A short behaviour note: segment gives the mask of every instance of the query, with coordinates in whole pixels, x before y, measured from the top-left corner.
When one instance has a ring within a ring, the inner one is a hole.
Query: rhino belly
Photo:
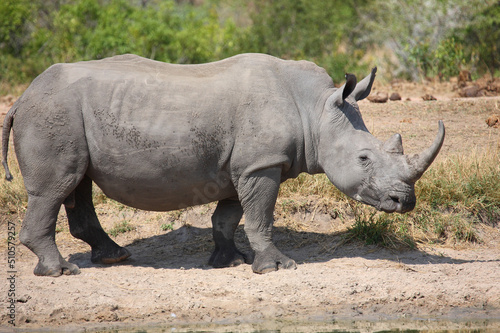
[[[160,134],[153,135],[156,131],[131,127],[124,129],[118,127],[115,131],[106,132],[95,130],[86,132],[90,160],[87,173],[107,196],[125,204],[139,209],[161,211],[173,210],[220,200],[237,195],[229,174],[226,170],[231,150],[231,141],[219,140],[212,141],[200,140],[195,137],[192,131],[183,131],[180,124],[175,130],[171,127]],[[206,128],[205,133],[210,132]]]
[[[92,160],[87,173],[107,196],[126,205],[144,210],[167,211],[203,204],[235,196],[236,192],[227,172],[223,171],[216,171],[216,168],[206,168],[196,160],[192,160],[187,163],[181,163],[169,162],[168,157],[162,161],[149,152],[149,154],[135,154],[136,156],[119,157],[115,156],[106,158],[107,162],[101,163]]]

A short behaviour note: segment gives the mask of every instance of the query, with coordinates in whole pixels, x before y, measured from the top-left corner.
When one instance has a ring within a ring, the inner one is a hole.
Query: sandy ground
[[[361,331],[372,331],[379,328],[378,320],[389,320],[384,327],[412,328],[417,321],[429,328],[439,328],[440,320],[449,320],[447,328],[488,327],[493,330],[500,329],[500,226],[478,226],[481,242],[477,244],[420,245],[418,249],[399,251],[341,241],[350,220],[337,218],[324,211],[293,214],[293,218],[302,231],[292,231],[278,218],[275,230],[275,244],[299,264],[297,270],[283,270],[263,275],[253,274],[249,265],[223,269],[213,269],[207,264],[213,245],[211,238],[210,219],[214,204],[183,211],[179,214],[145,212],[122,207],[96,206],[105,230],[109,230],[116,221],[127,220],[136,229],[113,237],[121,245],[126,245],[133,255],[124,263],[113,265],[97,265],[90,262],[89,246],[69,235],[64,213],[59,216],[57,242],[63,256],[81,268],[79,276],[35,277],[32,272],[37,260],[33,254],[19,243],[15,249],[15,327],[28,330],[39,329],[89,330],[101,327],[132,327],[141,325],[172,327],[191,324],[205,330],[251,331],[258,329],[278,329],[282,331],[324,331],[328,322],[328,329],[345,328],[345,323],[356,321],[355,328]],[[368,128],[379,138],[386,139],[396,131],[403,135],[406,152],[417,152],[430,144],[436,134],[438,119],[443,119],[447,128],[447,137],[439,159],[456,154],[467,155],[472,153],[493,151],[500,148],[500,129],[489,128],[484,121],[492,114],[500,114],[500,98],[457,99],[453,93],[420,87],[421,91],[409,87],[411,100],[378,104],[362,101],[360,107]],[[2,243],[0,298],[0,331],[13,329],[9,324],[8,295],[9,291],[6,241]],[[17,232],[20,228],[19,215],[2,216],[0,223],[2,239],[7,239],[7,221],[15,222]],[[250,249],[241,226],[237,232],[237,242],[244,251]],[[418,96],[429,91],[439,97],[437,101],[423,102]],[[160,225],[173,222],[174,230],[162,231]],[[0,107],[0,114],[7,111],[9,102],[4,100]],[[385,89],[390,93],[393,87],[375,87],[379,90]],[[222,327],[214,324],[232,325]]]

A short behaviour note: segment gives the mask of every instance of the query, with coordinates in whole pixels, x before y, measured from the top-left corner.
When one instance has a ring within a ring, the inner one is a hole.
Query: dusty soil
[[[417,319],[425,319],[425,327],[440,328],[436,319],[453,319],[455,327],[480,325],[500,330],[500,225],[479,226],[480,244],[420,245],[418,249],[397,251],[341,241],[352,220],[336,218],[324,211],[293,214],[296,228],[287,228],[281,218],[276,221],[275,244],[299,264],[297,270],[283,270],[263,275],[253,274],[249,265],[223,269],[213,269],[206,264],[213,246],[211,238],[210,217],[215,205],[192,208],[178,213],[153,213],[130,209],[117,204],[101,204],[96,208],[106,231],[118,222],[126,221],[134,228],[113,238],[132,252],[132,258],[115,265],[97,265],[90,262],[89,247],[69,234],[64,215],[61,211],[58,224],[57,243],[63,256],[81,268],[79,276],[36,277],[31,273],[37,261],[35,256],[21,244],[16,245],[15,266],[16,327],[29,330],[38,328],[85,329],[100,327],[128,327],[144,325],[178,326],[184,324],[197,324],[204,329],[216,329],[215,324],[231,324],[222,330],[248,331],[270,327],[284,331],[305,330],[323,330],[321,322],[330,322],[329,328],[342,328],[343,321],[367,321],[355,328],[369,332],[377,328],[377,320],[404,320],[384,324],[395,327],[411,327]],[[500,114],[500,101],[499,97],[456,98],[457,93],[445,85],[420,86],[409,84],[400,84],[393,86],[375,86],[375,91],[400,92],[402,101],[379,104],[362,101],[360,107],[367,125],[374,135],[384,140],[396,132],[401,132],[407,153],[417,152],[430,144],[437,131],[437,120],[444,119],[447,135],[439,160],[452,156],[494,151],[500,148],[500,129],[487,126],[486,119],[493,114]],[[13,328],[8,323],[8,283],[2,282],[0,286],[0,306],[1,330]],[[0,217],[2,239],[7,239],[7,221],[15,222],[19,232],[21,214]],[[5,281],[8,273],[6,241],[2,241],[1,280]],[[237,241],[245,252],[250,250],[241,225],[237,231]],[[3,99],[0,104],[0,114],[6,112],[11,101]],[[427,93],[432,94],[438,101],[424,101],[419,97]],[[161,225],[173,222],[173,230],[162,230]],[[465,324],[469,319],[477,323]]]

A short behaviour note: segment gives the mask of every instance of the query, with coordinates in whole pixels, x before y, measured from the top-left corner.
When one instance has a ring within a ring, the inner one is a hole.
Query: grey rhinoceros
[[[301,173],[325,173],[331,182],[348,196],[387,212],[407,212],[415,207],[414,184],[434,160],[444,140],[444,126],[440,120],[437,138],[423,154],[408,156],[403,154],[401,135],[397,134],[382,143],[368,132],[356,102],[369,96],[377,68],[358,84],[354,75],[347,74],[344,86],[336,88],[325,70],[308,61],[287,61],[263,54],[242,54],[218,62],[196,65],[167,64],[132,55],[123,55],[95,61],[53,65],[36,78],[7,114],[3,128],[3,162],[8,180],[11,176],[6,162],[9,136],[12,127],[16,153],[28,196],[28,205],[19,240],[38,256],[39,261],[34,271],[36,275],[78,274],[79,268],[63,259],[55,243],[55,225],[60,206],[65,205],[71,234],[92,246],[92,262],[112,263],[123,260],[131,254],[110,239],[99,223],[92,201],[92,180],[107,196],[127,205],[145,210],[166,211],[216,201],[219,201],[212,218],[215,249],[208,263],[215,267],[225,267],[251,260],[235,248],[234,233],[243,213],[246,219],[244,229],[255,254],[252,266],[254,272],[263,273],[282,268],[296,268],[295,262],[280,252],[272,243],[273,213],[280,183]]]

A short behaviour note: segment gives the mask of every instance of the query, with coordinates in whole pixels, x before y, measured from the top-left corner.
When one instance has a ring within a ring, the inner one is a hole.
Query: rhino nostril
[[[400,198],[398,196],[394,195],[391,195],[389,196],[391,200],[392,200],[396,203],[400,203]]]

